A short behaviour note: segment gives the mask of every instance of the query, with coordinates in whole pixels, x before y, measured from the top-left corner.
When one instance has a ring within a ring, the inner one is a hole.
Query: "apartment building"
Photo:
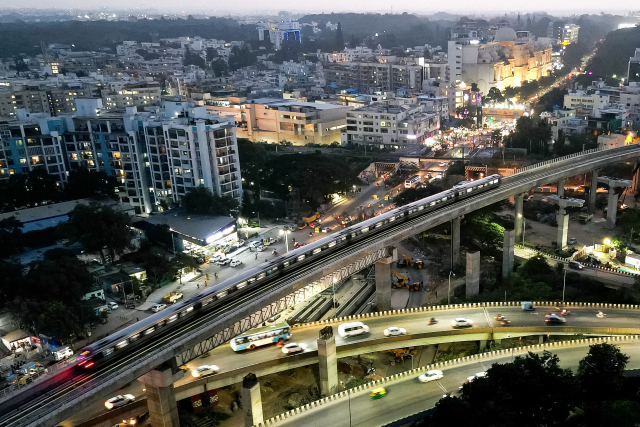
[[[151,83],[140,83],[126,84],[121,88],[109,91],[105,90],[102,91],[102,98],[104,107],[109,110],[123,110],[132,106],[144,108],[144,107],[161,105],[161,89],[159,83],[155,82]]]
[[[398,104],[391,101],[386,103],[375,103],[352,110],[347,113],[347,127],[342,133],[341,142],[343,146],[355,144],[356,145],[397,146],[397,147],[409,144],[423,144],[427,138],[435,134],[440,126],[440,120],[438,114],[426,112],[427,108],[424,104],[412,103]]]
[[[630,58],[628,66],[628,73],[627,77],[629,83],[640,83],[640,48],[636,48],[634,56]]]
[[[396,91],[399,89],[404,89],[414,91],[420,91],[422,87],[423,75],[423,67],[412,63],[407,64],[386,62],[351,62],[353,63],[331,65],[324,68],[324,74],[327,84],[334,84],[339,87],[348,88],[357,88],[360,92],[370,93],[378,91]]]
[[[282,44],[286,40],[290,40],[298,42],[301,42],[301,31],[299,22],[295,21],[284,21],[280,22],[269,22],[258,25],[259,41],[268,40],[274,45],[276,49],[280,49]]]
[[[57,79],[31,82],[22,80],[7,80],[0,83],[0,117],[15,117],[17,109],[24,109],[32,113],[44,113],[54,116],[75,113],[75,99],[95,97],[99,96],[100,90],[98,84],[79,81],[62,82]]]
[[[76,100],[78,114],[61,117],[48,117],[43,114],[30,114],[20,109],[16,118],[0,122],[0,179],[39,168],[45,169],[63,187],[71,171],[82,168],[105,173],[118,179],[120,200],[133,206],[139,215],[161,210],[162,205],[175,205],[192,188],[202,186],[221,196],[229,196],[241,202],[242,187],[234,123],[207,112],[204,106],[198,107],[188,102],[169,102],[148,112],[138,112],[136,107],[127,107],[125,112],[108,111],[103,108],[100,98]]]
[[[206,107],[208,111],[221,115],[233,116],[236,124],[238,137],[246,138],[256,141],[266,141],[270,143],[276,143],[284,141],[302,145],[309,143],[324,144],[330,144],[334,142],[340,142],[340,132],[346,125],[346,114],[352,107],[342,105],[328,104],[316,102],[304,102],[291,99],[261,98],[248,101],[246,98],[230,97],[226,99],[210,101]]]
[[[610,103],[610,97],[608,95],[597,93],[588,93],[585,91],[572,91],[565,95],[564,96],[564,108],[575,109],[577,115],[588,115],[592,114],[593,110],[599,108],[601,105]]]

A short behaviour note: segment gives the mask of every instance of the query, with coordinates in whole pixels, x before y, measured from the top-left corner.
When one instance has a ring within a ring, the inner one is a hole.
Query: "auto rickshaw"
[[[384,387],[380,387],[380,388],[373,389],[370,394],[370,399],[373,400],[374,400],[382,398],[386,396],[386,391]]]

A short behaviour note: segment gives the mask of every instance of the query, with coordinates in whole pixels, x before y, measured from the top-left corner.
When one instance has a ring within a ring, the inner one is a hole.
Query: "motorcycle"
[[[570,315],[571,314],[570,310],[564,309],[562,310],[561,311],[561,315],[566,316]]]
[[[496,320],[500,321],[505,319],[505,316],[504,316],[500,314],[499,313],[496,317]]]
[[[436,318],[431,318],[429,322],[429,325],[437,324],[438,323],[438,319]]]
[[[500,321],[501,326],[509,326],[511,324],[511,320],[508,320],[504,318]]]

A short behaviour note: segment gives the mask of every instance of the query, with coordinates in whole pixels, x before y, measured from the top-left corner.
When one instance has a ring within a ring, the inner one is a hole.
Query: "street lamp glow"
[[[605,238],[603,241],[604,244],[608,246],[609,244],[610,246],[611,242],[610,238]]]
[[[518,218],[522,218],[524,216],[520,213],[517,214]]]

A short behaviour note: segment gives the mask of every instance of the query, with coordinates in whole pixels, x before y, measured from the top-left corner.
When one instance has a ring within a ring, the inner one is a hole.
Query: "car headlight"
[[[192,376],[196,378],[200,376],[200,373],[198,371],[194,370],[192,371],[191,372]]]

